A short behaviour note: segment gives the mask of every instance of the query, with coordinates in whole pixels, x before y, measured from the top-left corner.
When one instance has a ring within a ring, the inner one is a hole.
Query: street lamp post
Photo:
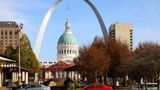
[[[21,49],[20,44],[20,33],[23,28],[23,24],[21,24],[19,25],[18,34],[18,54],[19,58],[18,56],[19,62],[19,71],[18,78],[19,76],[18,82],[19,80],[19,85],[21,85],[21,58],[20,47]]]

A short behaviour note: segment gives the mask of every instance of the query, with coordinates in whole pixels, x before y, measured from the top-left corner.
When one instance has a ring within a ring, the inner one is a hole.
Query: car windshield
[[[147,88],[158,87],[158,84],[156,83],[146,83],[146,86]],[[142,87],[145,87],[145,84],[142,84]]]
[[[97,87],[95,88],[103,88],[103,86],[99,84],[95,86]]]
[[[25,87],[25,89],[32,88],[38,88],[42,86],[34,84],[33,85],[29,85]]]

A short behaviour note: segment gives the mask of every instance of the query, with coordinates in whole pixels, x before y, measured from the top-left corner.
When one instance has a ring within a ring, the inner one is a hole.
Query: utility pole
[[[18,65],[19,69],[19,71],[18,78],[19,76],[18,82],[19,80],[19,85],[21,85],[21,56],[20,47],[21,49],[20,44],[20,37],[21,39],[20,35],[21,31],[23,28],[23,24],[20,24],[18,27],[18,43],[19,41],[18,46],[18,53],[19,59],[18,57],[19,61],[19,67]]]

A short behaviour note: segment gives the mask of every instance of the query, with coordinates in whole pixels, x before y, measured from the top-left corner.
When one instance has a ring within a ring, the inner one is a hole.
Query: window
[[[7,35],[7,31],[5,31],[5,35]]]
[[[91,85],[86,88],[94,88],[94,85]]]
[[[1,35],[3,35],[3,31],[1,31]]]
[[[24,89],[34,88],[36,86],[34,85],[29,85],[29,86]]]
[[[11,32],[10,30],[9,35],[12,36],[12,31]]]
[[[52,64],[52,62],[49,62],[49,64]]]
[[[66,54],[66,50],[64,50],[64,54]]]
[[[62,53],[63,55],[63,51],[62,49]]]
[[[97,87],[95,88],[103,88],[103,86],[99,84],[95,86]]]

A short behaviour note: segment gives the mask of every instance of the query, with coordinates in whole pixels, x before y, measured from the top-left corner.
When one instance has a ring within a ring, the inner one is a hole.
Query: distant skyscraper
[[[74,37],[71,31],[71,28],[70,23],[68,18],[65,24],[65,31],[64,32],[60,37],[57,44],[57,60],[60,61],[68,62],[69,61],[73,61],[74,58],[78,56],[78,46],[76,38]]]
[[[127,44],[128,45],[130,50],[134,49],[133,48],[133,25],[128,23],[117,23],[119,22],[116,23],[111,25],[109,29],[109,33],[111,37],[118,39],[123,42]]]
[[[0,21],[0,46],[1,52],[0,53],[2,54],[8,45],[9,46],[13,46],[11,47],[16,48],[18,45],[18,33],[17,33],[19,29],[18,24],[16,22],[12,21]]]

